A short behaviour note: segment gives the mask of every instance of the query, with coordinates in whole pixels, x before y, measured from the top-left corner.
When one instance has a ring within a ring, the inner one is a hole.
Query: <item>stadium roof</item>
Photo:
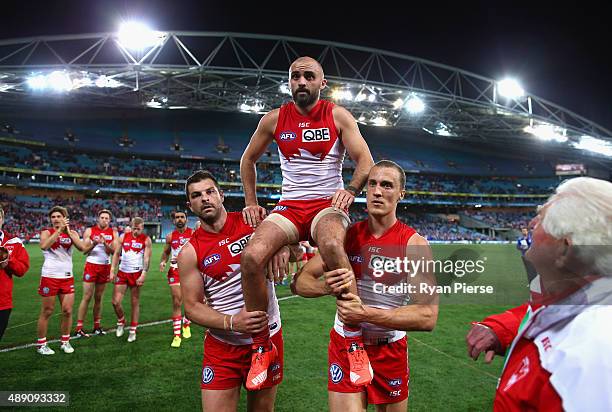
[[[0,41],[0,104],[12,106],[35,101],[96,106],[141,107],[171,110],[189,108],[218,111],[263,113],[289,99],[287,81],[289,64],[298,56],[308,55],[318,59],[323,65],[329,85],[322,95],[347,107],[362,124],[418,130],[449,138],[506,143],[520,139],[526,142],[551,141],[551,149],[575,147],[591,154],[612,156],[612,132],[597,124],[556,104],[528,93],[515,98],[501,97],[499,82],[464,70],[403,54],[346,44],[292,37],[222,32],[145,32],[146,44],[132,44],[139,34],[124,36],[116,32],[12,39]]]

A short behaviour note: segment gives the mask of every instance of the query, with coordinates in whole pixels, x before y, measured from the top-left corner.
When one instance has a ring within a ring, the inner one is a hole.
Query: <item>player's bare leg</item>
[[[61,324],[60,328],[61,332],[61,345],[60,349],[66,353],[71,353],[75,351],[71,346],[69,342],[70,336],[70,332],[72,325],[72,314],[74,302],[74,292],[69,294],[59,294],[59,300],[61,304],[62,316]]]
[[[89,304],[92,297],[94,293],[94,284],[87,282],[83,282],[83,296],[78,308],[77,314],[77,318],[76,335],[83,337],[88,337],[90,336],[83,331],[83,326],[86,316]]]
[[[330,412],[366,412],[367,408],[366,392],[352,393],[328,392],[328,400]]]
[[[269,388],[263,389],[256,391],[247,391],[247,411],[252,412],[270,412],[274,411],[274,406],[276,397],[277,389],[277,385]]]
[[[94,300],[93,310],[94,322],[94,333],[101,335],[107,334],[102,330],[101,326],[102,302],[103,295],[106,287],[106,283],[95,283]]]
[[[285,231],[275,223],[265,220],[256,230],[243,251],[241,257],[242,285],[246,311],[268,311],[268,301],[265,270],[268,261],[281,247],[288,244],[289,240]],[[273,362],[277,355],[276,350],[270,339],[269,328],[253,336],[253,352],[251,366],[247,378],[246,386],[248,390],[258,390],[265,381],[269,365]]]
[[[391,404],[386,404],[376,405],[376,412],[406,412],[408,409],[408,399],[403,400],[403,401]]]
[[[332,270],[343,268],[351,269],[350,262],[344,248],[346,229],[347,223],[346,218],[338,213],[327,213],[313,223],[317,225],[313,228],[314,234],[314,238],[319,247],[319,252],[328,270]],[[360,325],[356,325],[344,324],[344,333],[350,367],[350,381],[356,386],[360,386],[368,384],[373,380],[373,374],[363,342]],[[356,281],[350,285],[348,292],[358,296]]]
[[[46,334],[47,334],[49,318],[53,315],[55,304],[55,296],[48,296],[46,297],[42,297],[42,304],[40,313],[37,325],[37,330],[38,340],[37,351],[41,354],[45,355],[49,355],[54,354],[54,351],[48,348],[46,341]]]
[[[139,303],[140,291],[140,286],[135,286],[130,288],[131,294],[131,321],[128,339],[128,342],[133,342],[136,338],[136,331],[139,319],[140,309]]]
[[[202,410],[208,412],[235,412],[237,409],[240,396],[240,385],[235,388],[223,390],[202,390]]]
[[[117,317],[117,327],[116,336],[120,338],[123,334],[125,323],[125,314],[122,306],[122,302],[128,285],[121,285],[115,284],[113,292],[112,303],[115,312]]]
[[[170,347],[180,347],[181,341],[181,329],[182,307],[182,297],[181,292],[180,285],[171,285],[170,287],[173,307],[172,311],[173,329],[173,340]]]

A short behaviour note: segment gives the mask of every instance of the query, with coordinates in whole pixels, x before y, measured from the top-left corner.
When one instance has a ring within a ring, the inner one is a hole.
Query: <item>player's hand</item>
[[[475,360],[477,360],[481,352],[485,352],[485,362],[490,363],[493,359],[496,353],[501,353],[501,343],[493,330],[486,326],[479,324],[474,324],[466,337],[466,341],[468,348],[468,355]]]
[[[0,268],[4,269],[5,268],[7,267],[9,261],[10,255],[9,250],[4,247],[0,247]]]
[[[355,196],[350,192],[344,189],[338,189],[332,198],[331,206],[336,210],[348,210],[349,206],[354,202]]]
[[[267,213],[266,209],[261,206],[257,205],[251,205],[245,207],[242,212],[243,216],[244,223],[252,227],[252,228],[256,228],[263,220],[266,217]]]
[[[264,330],[268,327],[268,316],[266,312],[261,311],[247,312],[244,306],[239,313],[233,316],[232,326],[234,331],[242,333],[251,334],[258,333]]]
[[[63,232],[64,233],[69,234],[69,219],[64,217],[60,223],[60,225],[59,232]]]
[[[143,271],[141,275],[140,275],[136,281],[137,286],[142,286],[144,284],[146,277],[146,271]]]
[[[352,271],[345,268],[335,269],[336,270],[328,271],[324,272],[325,288],[328,294],[338,296],[342,294],[347,292],[352,283],[354,279],[354,275]]]
[[[361,322],[367,321],[367,309],[358,296],[348,292],[341,295],[341,298],[336,300],[339,319],[346,324],[357,324]]]
[[[117,275],[117,273],[116,268],[111,268],[110,274],[109,277],[109,282],[112,283],[113,283]]]
[[[160,261],[159,270],[163,273],[165,271],[166,263],[165,261]]]
[[[287,246],[283,246],[268,262],[266,269],[266,275],[268,279],[277,283],[281,282],[287,275],[287,271],[290,254],[290,250]]]

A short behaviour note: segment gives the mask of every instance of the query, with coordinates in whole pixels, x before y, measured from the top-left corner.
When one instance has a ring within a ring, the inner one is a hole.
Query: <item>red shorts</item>
[[[204,355],[203,360],[201,388],[212,390],[222,390],[234,388],[245,384],[248,373],[251,363],[251,345],[232,345],[215,338],[207,332],[204,341]],[[282,382],[283,376],[283,346],[282,329],[271,337],[271,340],[275,345],[278,351],[279,358],[279,362],[271,365],[268,374],[268,378],[261,388],[269,388]]]
[[[74,279],[73,277],[62,279],[51,278],[42,276],[40,282],[38,292],[41,296],[45,297],[61,295],[69,294],[73,294],[75,290],[74,285]]]
[[[374,378],[371,384],[365,387],[354,387],[349,380],[349,365],[344,338],[333,329],[330,333],[330,341],[328,349],[328,392],[357,393],[366,390],[368,404],[385,404],[401,402],[407,398],[409,393],[409,369],[406,337],[391,343],[380,345],[366,345],[366,349],[374,374]]]
[[[177,268],[170,268],[167,275],[168,284],[171,286],[174,285],[180,285],[180,281],[179,272]]]
[[[272,213],[276,213],[288,219],[295,227],[297,229],[299,241],[312,240],[311,231],[311,227],[313,220],[319,212],[331,206],[331,198],[324,199],[302,200],[288,200],[280,201],[272,211]]]
[[[141,276],[142,272],[142,271],[131,273],[127,273],[120,271],[118,271],[117,276],[115,282],[115,284],[120,285],[126,285],[129,287],[137,287],[136,280]]]
[[[87,262],[86,263],[84,268],[83,279],[84,282],[100,284],[108,283],[110,280],[110,273],[111,265],[109,264],[104,265]]]

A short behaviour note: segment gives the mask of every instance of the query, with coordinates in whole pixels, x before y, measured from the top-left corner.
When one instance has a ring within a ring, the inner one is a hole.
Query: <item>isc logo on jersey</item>
[[[280,133],[279,137],[281,141],[291,141],[295,139],[296,138],[296,134],[293,132],[289,131],[285,131]]]
[[[234,257],[240,254],[248,242],[248,241],[252,235],[253,234],[248,234],[240,239],[228,245],[228,248],[230,252],[232,257]]]
[[[308,143],[315,142],[330,141],[330,133],[328,128],[321,128],[319,129],[306,129],[302,130],[302,142]]]

